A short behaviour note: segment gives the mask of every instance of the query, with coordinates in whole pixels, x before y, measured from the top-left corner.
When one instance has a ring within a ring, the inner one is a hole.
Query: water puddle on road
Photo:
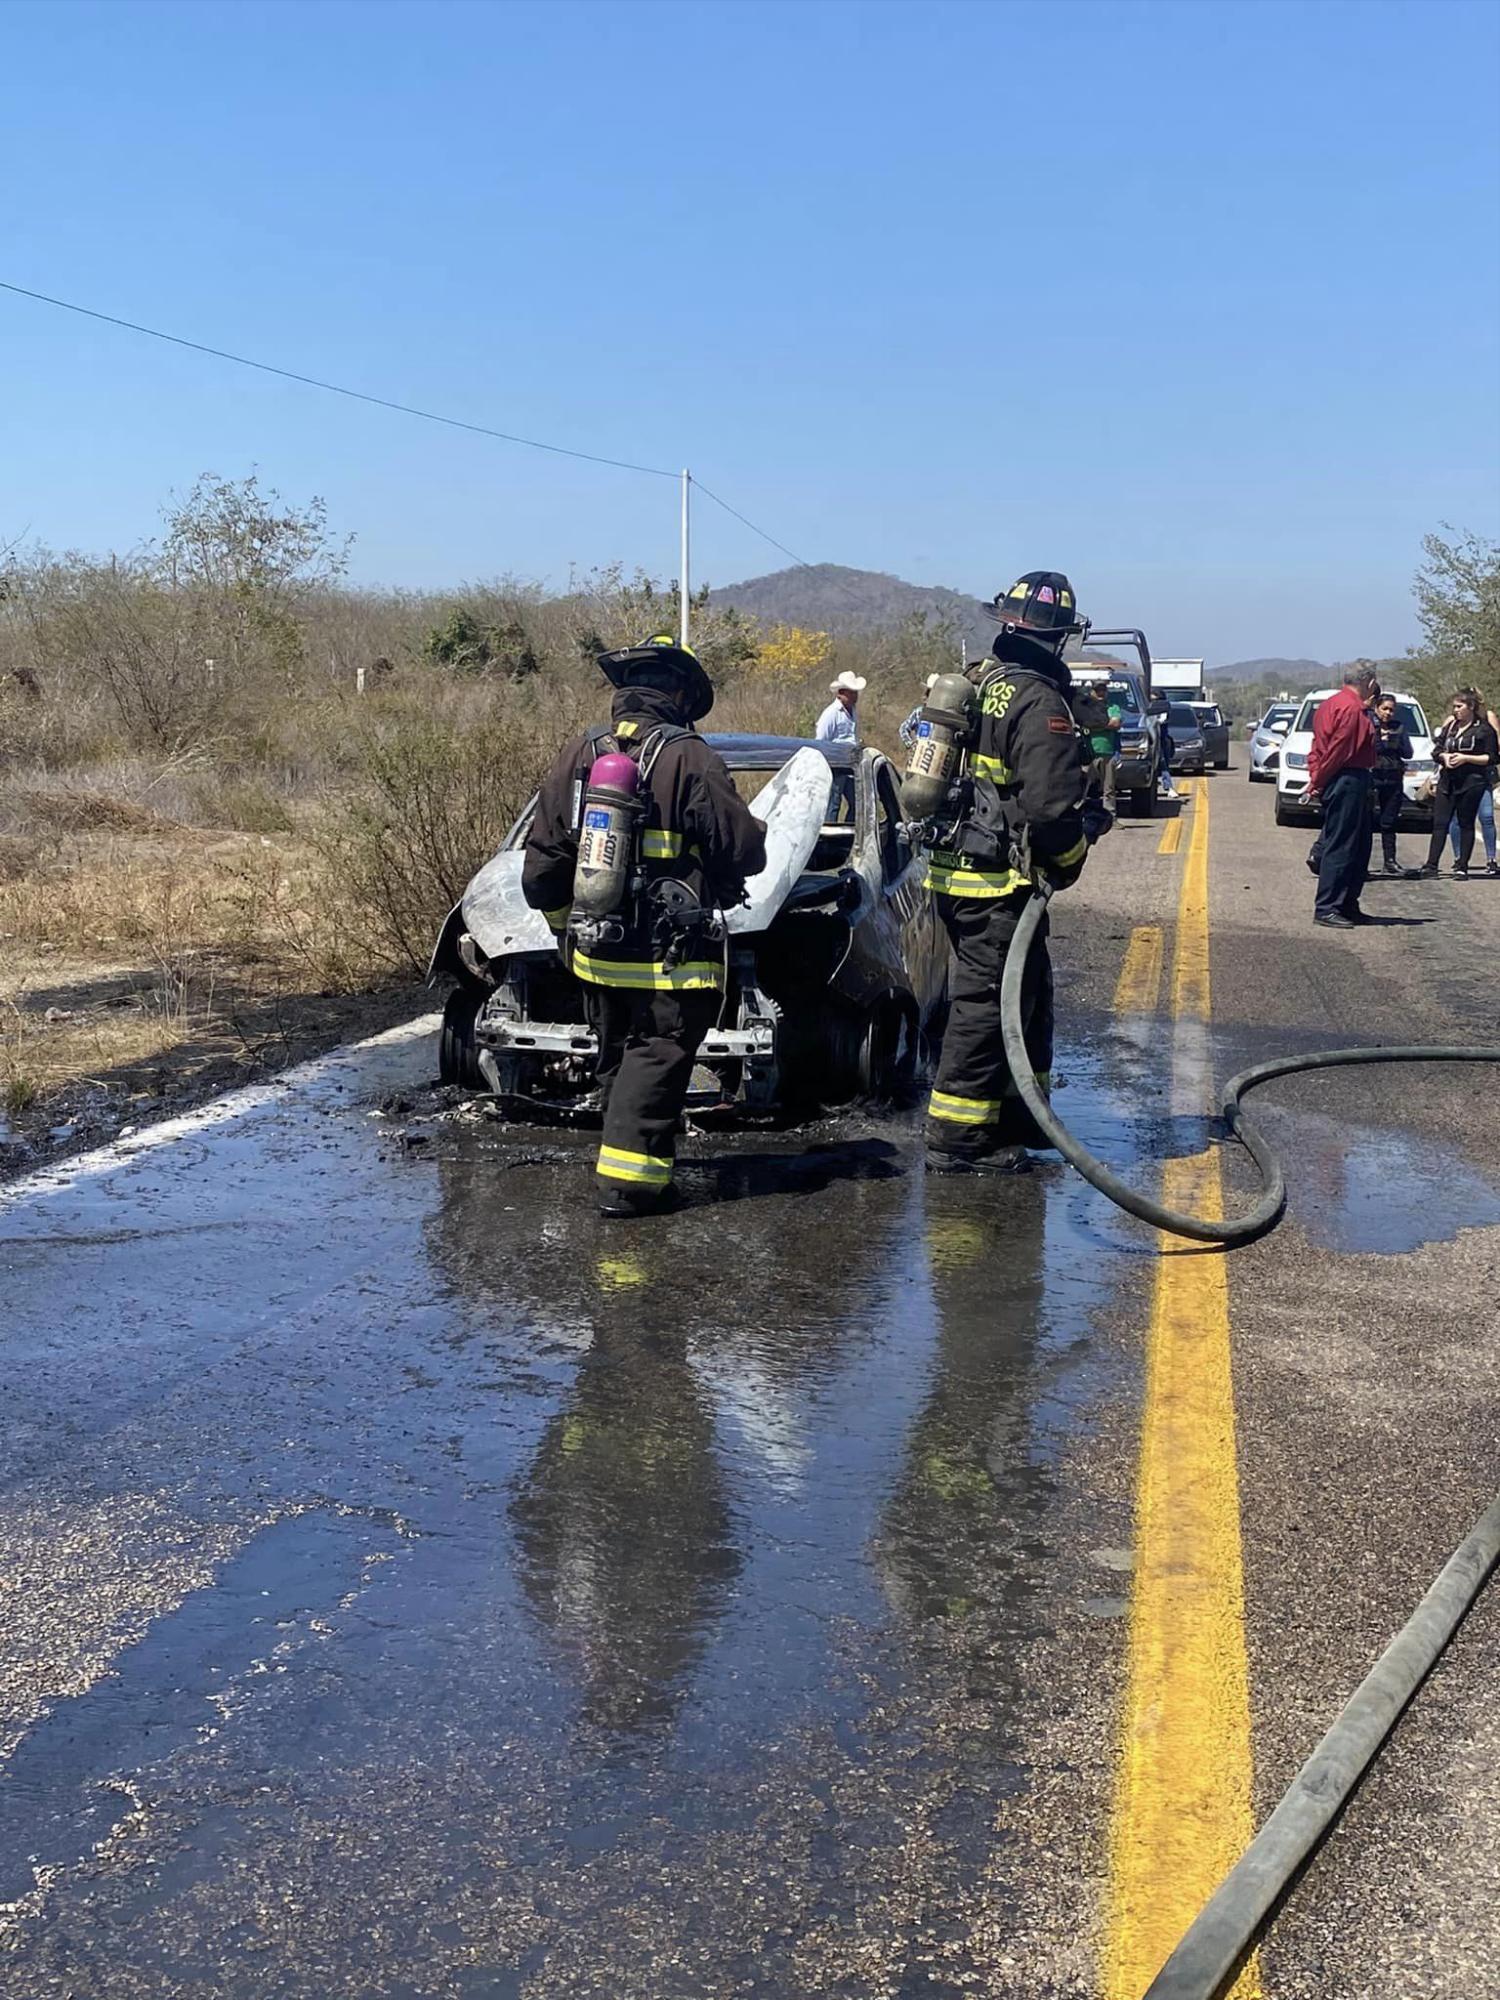
[[[812,1134],[713,1135],[685,1147],[677,1215],[613,1227],[590,1212],[587,1137],[453,1127],[414,1154],[371,1127],[341,1126],[335,1219],[312,1174],[223,1271],[185,1235],[155,1244],[178,1305],[136,1309],[137,1381],[153,1383],[154,1339],[184,1339],[194,1284],[201,1377],[174,1375],[160,1402],[117,1414],[108,1449],[184,1465],[214,1495],[293,1501],[320,1490],[362,1510],[397,1509],[414,1535],[350,1597],[344,1528],[320,1521],[265,1549],[270,1604],[336,1601],[308,1672],[260,1675],[210,1739],[196,1726],[231,1600],[191,1602],[120,1660],[120,1682],[95,1694],[103,1740],[43,1721],[17,1754],[0,1852],[15,1885],[28,1855],[81,1859],[98,1786],[123,1760],[150,1768],[151,1843],[60,1883],[16,1961],[38,1992],[57,1940],[73,1973],[108,1994],[113,1963],[228,1996],[361,1990],[642,1996],[927,1990],[933,1965],[954,1990],[994,1971],[970,1919],[1022,1892],[993,1833],[1002,1804],[1034,1784],[1027,1716],[1046,1697],[1027,1665],[1071,1592],[1109,1648],[1114,1615],[1075,1528],[1070,1450],[1127,1367],[1093,1325],[1143,1275],[1142,1239],[1059,1165],[1017,1180],[925,1179],[915,1117],[856,1115]],[[1062,1060],[1065,1113],[1149,1182],[1144,1121],[1102,1051]],[[20,1333],[44,1334],[63,1204],[31,1219]],[[96,1242],[90,1269],[101,1314],[133,1295],[143,1244]],[[196,1217],[159,1154],[146,1207],[158,1230]],[[104,1365],[81,1345],[54,1366]]]
[[[1462,1229],[1500,1223],[1500,1189],[1445,1147],[1412,1134],[1278,1108],[1264,1117],[1265,1129],[1286,1163],[1290,1211],[1315,1245],[1346,1253],[1405,1254],[1428,1243],[1449,1241]]]
[[[373,1551],[395,1547],[395,1529],[360,1518],[312,1510],[269,1524],[207,1584],[157,1621],[141,1641],[124,1649],[86,1692],[56,1700],[4,1763],[0,1800],[0,1908],[18,1902],[61,1869],[78,1864],[124,1822],[147,1814],[151,1785],[144,1772],[224,1725],[242,1677],[287,1672],[291,1656],[319,1611],[330,1611],[357,1582]]]

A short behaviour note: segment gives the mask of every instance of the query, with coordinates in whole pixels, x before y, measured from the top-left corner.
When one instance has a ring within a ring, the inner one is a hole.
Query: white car
[[[1275,809],[1276,824],[1316,824],[1321,818],[1321,807],[1304,802],[1308,784],[1308,760],[1313,738],[1313,721],[1319,706],[1338,690],[1331,688],[1308,693],[1281,743]],[[1403,829],[1426,830],[1431,826],[1431,802],[1417,796],[1434,778],[1435,766],[1431,733],[1422,705],[1413,697],[1395,691],[1399,719],[1411,738],[1413,756],[1402,779],[1406,798],[1399,824]]]
[[[1248,775],[1250,782],[1275,782],[1283,739],[1296,715],[1296,703],[1278,703],[1270,705],[1251,734],[1249,744],[1250,757]]]

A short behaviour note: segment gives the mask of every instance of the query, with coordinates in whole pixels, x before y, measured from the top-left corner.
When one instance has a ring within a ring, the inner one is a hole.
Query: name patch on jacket
[[[1048,730],[1056,733],[1071,734],[1074,726],[1069,719],[1058,716],[1048,717]]]

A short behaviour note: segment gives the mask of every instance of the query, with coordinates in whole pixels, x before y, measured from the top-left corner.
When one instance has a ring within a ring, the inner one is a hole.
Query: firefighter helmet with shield
[[[1024,573],[1004,594],[998,596],[985,607],[993,618],[1006,629],[1015,631],[1043,644],[1058,647],[1069,637],[1087,628],[1078,614],[1075,595],[1066,574],[1041,570]]]
[[[714,689],[695,652],[667,634],[657,634],[638,645],[600,654],[597,661],[601,670],[615,688],[645,686],[668,692],[679,698],[685,722],[695,722],[707,715],[714,703]]]

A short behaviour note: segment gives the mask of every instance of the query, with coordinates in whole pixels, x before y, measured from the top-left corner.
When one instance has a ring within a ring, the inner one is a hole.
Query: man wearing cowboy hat
[[[814,733],[816,741],[858,741],[856,709],[860,693],[866,688],[867,680],[844,670],[829,685],[829,691],[835,698],[819,716]]]

